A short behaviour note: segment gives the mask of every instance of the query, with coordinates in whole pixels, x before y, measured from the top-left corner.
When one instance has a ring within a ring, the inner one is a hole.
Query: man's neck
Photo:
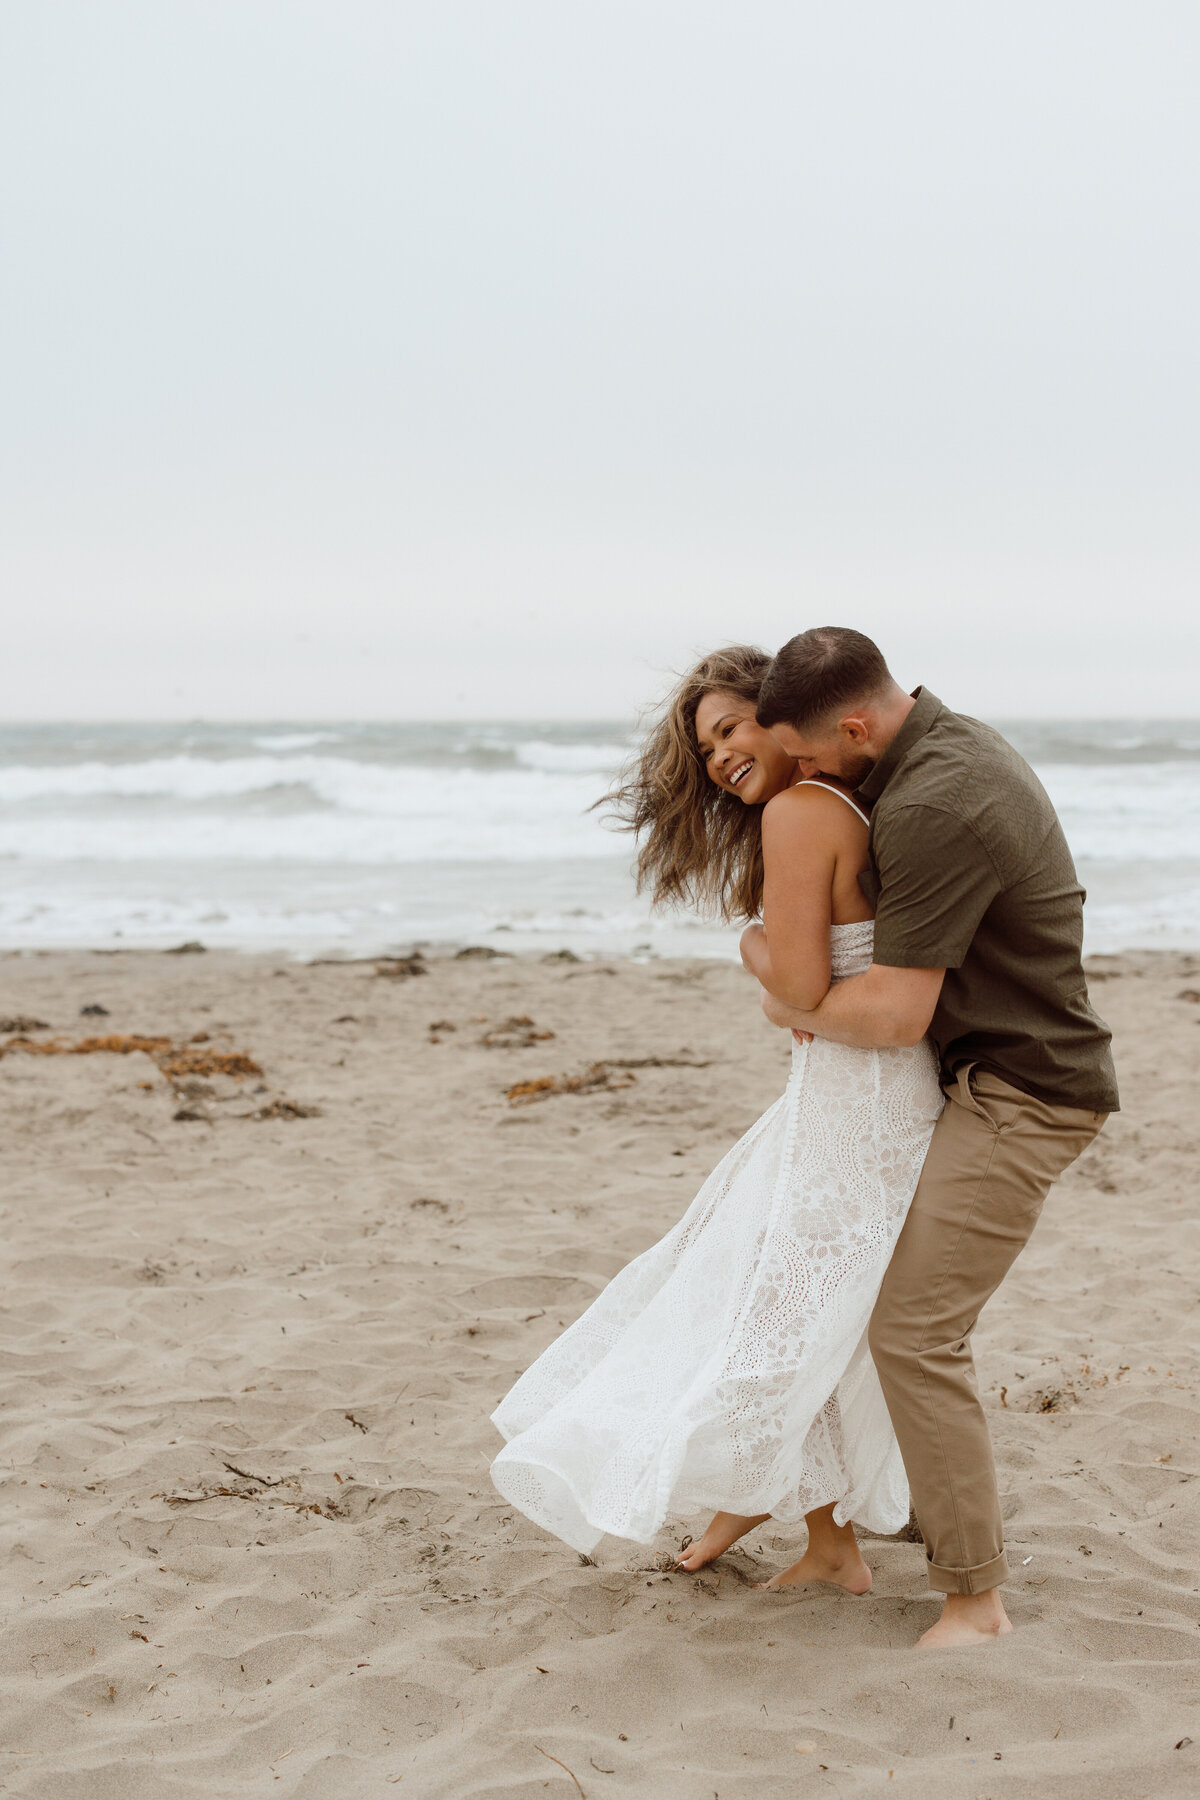
[[[893,683],[892,689],[876,707],[871,740],[867,748],[869,754],[877,761],[891,745],[915,704],[916,692],[907,695],[898,684]]]

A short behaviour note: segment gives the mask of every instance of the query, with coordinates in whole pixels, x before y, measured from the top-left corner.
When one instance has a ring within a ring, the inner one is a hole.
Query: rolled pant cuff
[[[999,1556],[981,1565],[972,1568],[960,1569],[939,1566],[927,1555],[927,1572],[930,1585],[934,1590],[949,1594],[978,1594],[991,1589],[1009,1579],[1010,1572],[1006,1554],[1002,1551]]]

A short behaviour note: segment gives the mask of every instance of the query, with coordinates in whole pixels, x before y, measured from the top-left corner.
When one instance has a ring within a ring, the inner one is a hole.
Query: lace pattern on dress
[[[899,1452],[864,1337],[870,1311],[911,1199],[942,1100],[930,1047],[862,1051],[821,1041],[794,1047],[787,1089],[715,1168],[676,1228],[625,1269],[518,1381],[492,1417],[508,1442],[493,1464],[493,1480],[510,1503],[584,1553],[606,1532],[648,1544],[669,1516],[712,1509],[796,1521],[816,1506],[836,1502],[839,1523],[853,1517],[873,1531],[897,1531],[908,1518],[908,1490]],[[832,928],[830,960],[835,981],[868,967],[874,927],[867,922]]]

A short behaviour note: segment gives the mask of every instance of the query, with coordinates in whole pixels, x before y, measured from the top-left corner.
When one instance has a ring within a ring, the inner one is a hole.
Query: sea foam
[[[636,741],[623,727],[531,724],[317,725],[298,720],[284,725],[76,726],[0,729],[0,941],[6,944],[155,942],[183,934],[216,943],[305,948],[324,943],[373,948],[409,941],[496,936],[497,943],[617,950],[648,944],[660,952],[735,954],[737,931],[677,914],[653,915],[629,876],[632,841],[594,806]],[[1055,802],[1089,891],[1088,942],[1092,948],[1200,942],[1200,724],[1050,721],[1008,728],[1010,737],[1033,762]]]

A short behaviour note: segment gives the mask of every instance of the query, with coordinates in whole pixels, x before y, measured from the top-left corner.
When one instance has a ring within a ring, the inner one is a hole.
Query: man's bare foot
[[[717,1559],[741,1537],[756,1526],[766,1522],[770,1515],[744,1516],[718,1511],[699,1540],[693,1542],[677,1559],[676,1567],[695,1572]]]
[[[873,1577],[852,1534],[847,1543],[810,1545],[801,1559],[767,1582],[757,1584],[761,1591],[775,1591],[787,1587],[816,1581],[836,1585],[855,1595],[863,1595],[870,1590]]]
[[[947,1594],[941,1619],[918,1639],[917,1648],[928,1649],[964,1647],[991,1641],[1012,1631],[1013,1627],[1004,1609],[999,1588],[994,1588],[977,1595]]]

